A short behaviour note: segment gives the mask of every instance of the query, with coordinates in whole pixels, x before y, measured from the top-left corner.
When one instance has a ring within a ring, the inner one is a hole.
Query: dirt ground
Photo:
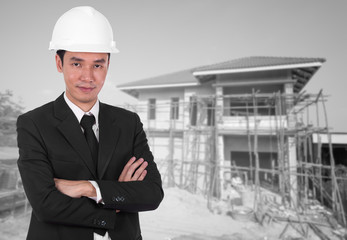
[[[140,218],[143,238],[145,240],[275,240],[279,239],[288,240],[299,240],[303,239],[314,240],[319,240],[319,238],[313,231],[309,231],[307,237],[303,238],[293,227],[286,228],[287,222],[274,222],[262,226],[252,219],[235,220],[230,216],[220,213],[214,213],[208,210],[206,206],[206,200],[201,196],[195,195],[180,189],[174,188],[165,190],[165,197],[162,203],[158,209],[154,211],[146,212],[140,214]],[[30,214],[23,215],[23,213],[15,216],[8,216],[6,221],[0,220],[0,240],[24,240],[27,232]],[[328,234],[331,240],[337,240],[338,238],[332,234],[330,229],[326,229],[320,228]]]
[[[0,220],[0,240],[25,240],[27,232],[29,222],[30,218],[30,214],[26,214],[26,215],[19,216],[7,218],[4,222],[4,220]]]

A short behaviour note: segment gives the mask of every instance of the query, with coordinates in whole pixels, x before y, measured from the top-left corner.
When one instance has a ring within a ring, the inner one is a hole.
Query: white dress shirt
[[[98,141],[99,141],[99,125],[98,121],[99,111],[99,100],[97,100],[97,101],[89,112],[85,112],[79,108],[79,107],[69,100],[65,92],[64,94],[64,98],[67,104],[73,112],[78,120],[80,122],[84,114],[85,115],[92,115],[95,117],[95,121],[96,121],[92,128]],[[102,202],[102,198],[99,186],[98,185],[95,181],[89,181],[94,187],[96,190],[97,196],[95,197],[89,197],[94,200],[98,203]],[[94,240],[111,240],[111,239],[108,234],[108,231],[104,236],[102,236],[96,233],[94,233]],[[81,128],[83,132],[83,128],[81,127]]]

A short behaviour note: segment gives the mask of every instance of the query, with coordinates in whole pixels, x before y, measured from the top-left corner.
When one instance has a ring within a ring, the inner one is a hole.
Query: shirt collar
[[[64,92],[64,98],[67,104],[73,112],[78,120],[79,123],[84,115],[94,115],[95,117],[96,122],[95,122],[97,127],[98,125],[99,105],[99,100],[97,100],[93,107],[92,107],[90,111],[86,112],[85,112],[72,102],[70,101],[66,95],[66,92]]]

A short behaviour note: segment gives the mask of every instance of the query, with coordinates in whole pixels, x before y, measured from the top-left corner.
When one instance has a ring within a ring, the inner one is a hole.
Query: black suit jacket
[[[161,184],[161,178],[151,152],[148,146],[146,136],[138,115],[126,110],[100,103],[99,118],[99,152],[98,167],[96,172],[88,146],[78,121],[74,114],[61,95],[58,99],[34,110],[20,116],[17,121],[19,156],[18,165],[26,194],[33,209],[27,239],[32,240],[62,240],[77,239],[92,240],[94,228],[102,228],[107,230],[112,239],[123,240],[142,239],[139,225],[138,212],[156,209],[163,198],[163,192]],[[70,180],[95,180],[98,184],[105,204],[101,205],[86,197],[78,198],[72,198],[59,192],[55,187],[54,178],[58,178]],[[132,156],[143,157],[149,164],[147,168],[148,172],[145,180],[133,182],[117,182],[118,178],[126,163]],[[122,210],[117,214],[115,209]]]

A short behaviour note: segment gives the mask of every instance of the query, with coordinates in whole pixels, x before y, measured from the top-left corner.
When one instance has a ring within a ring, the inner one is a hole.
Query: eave
[[[193,74],[194,76],[213,75],[225,74],[238,73],[248,72],[267,71],[277,70],[290,69],[303,68],[318,67],[322,66],[322,62],[313,62],[311,63],[306,63],[294,64],[284,65],[266,66],[256,67],[246,68],[226,69],[208,70],[194,71]]]

